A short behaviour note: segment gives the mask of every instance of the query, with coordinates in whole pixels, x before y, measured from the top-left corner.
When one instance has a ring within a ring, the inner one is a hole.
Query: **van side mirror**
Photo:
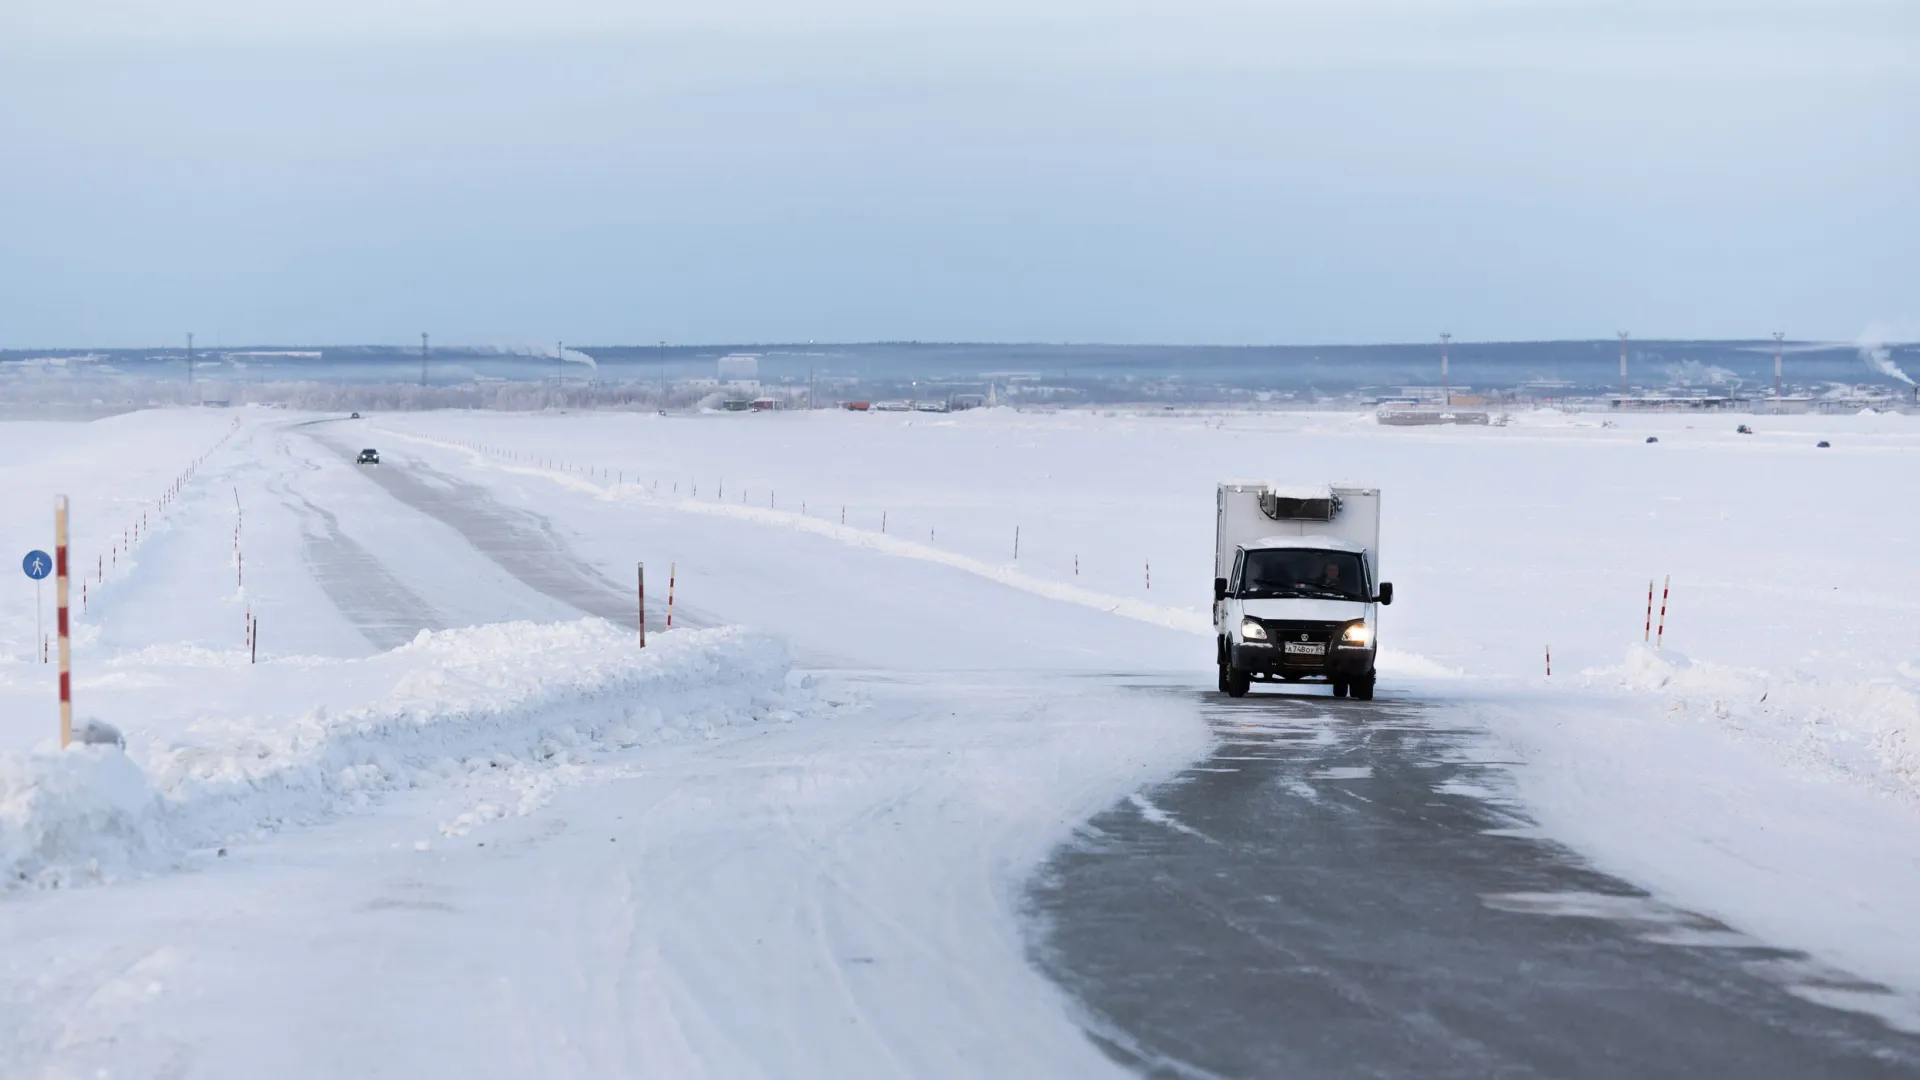
[[[1392,602],[1394,589],[1392,583],[1386,582],[1380,585],[1379,590],[1379,594],[1376,599],[1378,603],[1389,606]]]
[[[1215,578],[1213,585],[1213,598],[1216,603],[1223,601],[1226,597],[1227,589],[1227,579],[1223,578]]]

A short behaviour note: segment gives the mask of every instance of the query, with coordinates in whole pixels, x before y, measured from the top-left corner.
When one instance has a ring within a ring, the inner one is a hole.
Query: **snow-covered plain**
[[[1191,710],[1125,683],[1210,687],[1207,603],[1215,479],[1360,480],[1385,488],[1384,571],[1399,591],[1383,622],[1383,697],[1424,700],[1486,730],[1522,761],[1488,782],[1541,829],[1666,899],[1889,985],[1920,992],[1920,847],[1920,556],[1910,535],[1920,426],[1906,417],[1628,417],[1529,413],[1502,429],[1382,428],[1356,415],[979,412],[952,416],[811,414],[709,416],[414,414],[345,421],[262,410],[175,410],[80,424],[0,424],[4,540],[47,547],[52,493],[74,497],[76,568],[111,550],[126,518],[149,511],[148,537],[93,583],[75,632],[78,710],[124,729],[128,748],[53,751],[53,676],[37,659],[30,582],[0,616],[0,1072],[273,1075],[557,1075],[819,1073],[1092,1075],[1114,1068],[1077,1033],[1069,1003],[1027,967],[1015,912],[1021,881],[1078,822],[1202,754],[1209,736]],[[672,568],[679,627],[638,650],[631,625],[589,618],[359,475],[347,452],[370,444],[396,469],[537,523],[542,551],[624,584],[643,560],[656,620]],[[1662,648],[1641,643],[1649,578],[1673,582]],[[177,501],[154,505],[167,483],[204,457]],[[260,618],[259,663],[248,663],[247,618]]]

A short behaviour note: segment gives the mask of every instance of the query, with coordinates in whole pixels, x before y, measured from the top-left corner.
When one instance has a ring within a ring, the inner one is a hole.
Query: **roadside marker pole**
[[[1145,561],[1145,575],[1146,589],[1151,590],[1151,584],[1150,559]]]
[[[882,527],[882,534],[886,533],[887,529],[887,512],[883,510]]]
[[[1651,641],[1653,606],[1654,583],[1650,578],[1648,592],[1646,618],[1646,623],[1643,632],[1643,643]]]
[[[42,608],[42,591],[41,580],[35,579],[36,601],[36,643],[41,644],[41,662],[46,663],[46,637],[44,631]]]
[[[1663,582],[1662,588],[1659,620],[1655,639],[1656,649],[1661,647],[1664,634],[1664,623],[1667,607],[1668,596],[1670,589],[1670,574]]]
[[[1016,525],[1013,548],[1013,559],[1017,562],[1019,555],[1020,526]]]
[[[1550,645],[1546,647],[1545,658],[1546,677],[1551,677],[1551,652]]]
[[[248,641],[250,664],[257,663],[258,621],[256,617],[250,620]]]
[[[68,606],[69,593],[68,576],[68,499],[63,494],[55,499],[55,566],[59,671],[58,680],[60,703],[60,736],[62,749],[70,745],[72,734],[71,677],[71,657]]]
[[[670,562],[669,592],[667,606],[666,628],[671,629],[673,613],[677,564]]]
[[[644,562],[639,562],[637,572],[638,582],[639,647],[644,649],[646,645],[645,622],[644,578]]]
[[[1079,563],[1077,553],[1073,556],[1074,574],[1075,576],[1079,576]]]

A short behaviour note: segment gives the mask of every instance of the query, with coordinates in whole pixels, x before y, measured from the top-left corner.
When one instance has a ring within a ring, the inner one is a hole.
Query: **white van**
[[[1334,696],[1371,700],[1374,695],[1379,606],[1392,603],[1393,585],[1379,581],[1380,490],[1366,487],[1281,485],[1252,481],[1230,481],[1218,485],[1214,601],[1219,690],[1237,698],[1245,695],[1254,679],[1295,682],[1310,678],[1330,682]]]

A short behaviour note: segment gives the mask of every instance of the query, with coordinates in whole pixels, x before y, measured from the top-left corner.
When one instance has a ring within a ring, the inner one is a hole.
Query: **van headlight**
[[[1371,643],[1372,637],[1371,628],[1363,622],[1355,622],[1347,625],[1342,632],[1341,639],[1342,644],[1353,646],[1365,646]]]
[[[1249,617],[1243,619],[1240,630],[1243,640],[1265,640],[1269,637],[1263,625],[1255,619]]]

